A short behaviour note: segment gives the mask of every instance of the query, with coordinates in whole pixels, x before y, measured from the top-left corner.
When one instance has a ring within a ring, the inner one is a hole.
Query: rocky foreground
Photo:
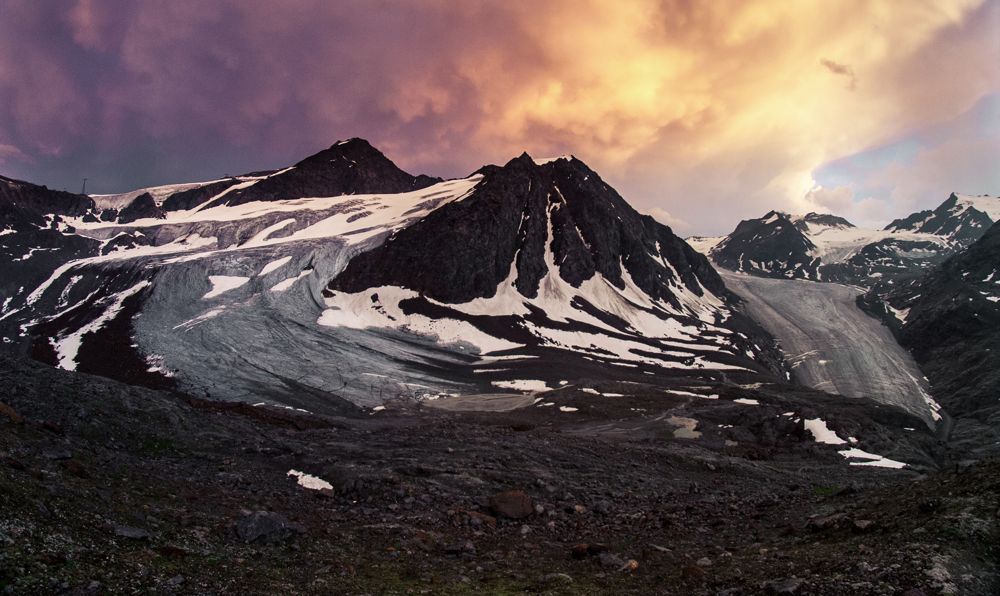
[[[545,397],[555,405],[486,413],[447,411],[409,402],[392,403],[383,411],[323,417],[292,410],[205,401],[51,369],[28,361],[1,360],[0,371],[0,591],[7,593],[144,593],[501,594],[530,592],[560,594],[994,594],[1000,592],[1000,509],[1000,462],[963,463],[924,430],[908,449],[926,446],[925,464],[898,470],[854,466],[795,426],[781,426],[768,408],[802,407],[795,399],[835,399],[788,389],[760,392],[760,408],[727,406],[724,387],[710,425],[705,410],[697,440],[664,415],[689,406],[638,390],[616,397],[581,395],[571,390]],[[709,428],[741,431],[739,442],[708,432]],[[859,400],[853,419],[876,407]]]

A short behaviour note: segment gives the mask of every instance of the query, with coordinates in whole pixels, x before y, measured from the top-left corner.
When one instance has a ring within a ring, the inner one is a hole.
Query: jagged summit
[[[706,289],[724,297],[724,287],[707,261],[653,218],[638,213],[594,171],[577,158],[551,160],[540,163],[524,153],[501,166],[486,166],[478,171],[483,177],[470,198],[450,204],[390,238],[384,245],[352,260],[348,267],[329,284],[332,290],[354,291],[380,285],[399,285],[447,302],[461,302],[494,295],[499,284],[510,277],[521,295],[535,298],[548,270],[545,261],[549,250],[558,266],[558,276],[575,289],[598,274],[622,291],[631,283],[651,297],[678,305],[674,288],[683,288],[700,297]],[[438,238],[438,242],[426,243],[428,237]]]
[[[209,206],[222,204],[229,205],[238,205],[254,201],[269,201],[308,197],[327,197],[350,194],[395,193],[407,192],[424,188],[442,180],[424,175],[414,176],[397,167],[390,159],[364,139],[354,138],[337,142],[330,147],[308,157],[289,167],[230,191],[212,201]]]
[[[844,218],[832,214],[824,213],[809,212],[806,215],[793,218],[796,224],[802,229],[808,230],[809,225],[836,228],[855,228],[856,226]]]
[[[983,195],[976,196],[962,195],[953,192],[943,203],[933,210],[924,210],[893,221],[884,228],[888,231],[908,231],[926,233],[944,236],[966,244],[970,243],[981,237],[992,224],[1000,219],[1000,198]]]

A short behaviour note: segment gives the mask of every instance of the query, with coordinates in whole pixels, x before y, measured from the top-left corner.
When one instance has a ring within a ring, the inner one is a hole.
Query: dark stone
[[[489,500],[490,507],[497,515],[511,519],[522,519],[531,516],[534,511],[534,505],[531,497],[521,490],[510,490],[493,495]]]
[[[562,573],[550,573],[541,577],[540,582],[543,586],[550,586],[564,584],[571,584],[574,580],[568,574]]]
[[[809,519],[806,526],[809,529],[815,531],[821,531],[841,526],[848,522],[848,516],[844,513],[836,513],[823,516],[816,516]]]
[[[9,456],[3,457],[3,462],[7,465],[13,469],[20,471],[24,471],[27,469],[24,463],[14,458]]]
[[[602,566],[619,569],[625,566],[625,560],[613,553],[607,552],[602,552],[598,554],[598,560]]]
[[[235,531],[238,538],[246,543],[256,542],[271,544],[281,542],[290,538],[296,534],[304,532],[303,527],[290,521],[284,516],[277,513],[265,511],[257,511],[246,515],[236,522]]]
[[[603,515],[609,515],[612,509],[612,505],[610,501],[606,500],[602,500],[595,503],[590,506],[591,511]]]
[[[803,583],[802,579],[792,577],[790,578],[769,581],[764,583],[763,588],[765,593],[777,595],[786,594],[793,594],[797,593]]]
[[[0,401],[0,416],[6,417],[11,422],[19,425],[24,424],[25,420],[14,408]]]
[[[143,529],[130,526],[120,525],[114,525],[114,532],[115,536],[132,540],[143,541],[151,539],[151,534],[147,531]]]
[[[117,219],[118,223],[130,223],[140,219],[152,218],[155,219],[163,219],[165,215],[156,204],[152,196],[148,193],[143,193],[132,200],[129,204],[119,211]]]
[[[70,459],[64,463],[65,469],[72,475],[78,478],[87,479],[91,477],[91,476],[88,470],[80,461],[74,459]]]
[[[856,531],[861,532],[865,532],[872,528],[874,521],[858,519],[853,521],[853,526]]]

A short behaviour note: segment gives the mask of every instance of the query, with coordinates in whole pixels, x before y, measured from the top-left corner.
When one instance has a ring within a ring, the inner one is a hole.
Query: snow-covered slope
[[[102,211],[107,209],[120,210],[126,207],[141,195],[148,193],[153,199],[156,206],[161,207],[170,196],[183,192],[201,188],[214,184],[227,181],[227,179],[211,180],[213,181],[173,184],[144,188],[117,194],[92,194],[88,196],[94,201],[97,210]],[[235,180],[245,180],[252,177],[240,177]]]
[[[8,226],[0,241],[15,251],[35,249],[32,229],[52,221],[52,242],[78,247],[42,261],[37,255],[2,267],[8,279],[0,307],[0,334],[6,350],[25,352],[52,365],[229,399],[269,399],[295,407],[320,410],[342,398],[370,406],[395,397],[519,387],[558,387],[584,376],[651,379],[681,373],[753,378],[768,376],[780,366],[769,335],[734,309],[735,302],[705,258],[652,219],[638,214],[595,173],[573,157],[537,163],[525,155],[502,167],[489,166],[463,179],[444,181],[405,174],[364,141],[350,140],[278,172],[153,192],[145,188],[118,212],[119,216],[142,198],[153,210],[133,209],[128,219],[98,217],[106,207],[85,196],[80,205],[31,225]]]

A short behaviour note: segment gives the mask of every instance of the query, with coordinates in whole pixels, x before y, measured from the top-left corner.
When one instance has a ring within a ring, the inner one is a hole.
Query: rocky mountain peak
[[[823,226],[837,228],[856,228],[853,224],[844,218],[826,213],[822,213],[810,212],[798,219],[796,223],[805,224],[813,224],[819,226]]]
[[[424,188],[442,180],[424,175],[412,175],[402,170],[380,151],[364,139],[353,138],[339,142],[286,168],[252,181],[219,197],[213,204],[237,205],[255,201],[269,201],[310,197],[324,197],[354,194],[400,193]]]
[[[700,295],[706,289],[724,295],[724,287],[708,262],[673,234],[670,229],[639,213],[582,161],[574,158],[538,162],[525,153],[500,166],[486,166],[477,173],[483,177],[469,197],[445,206],[387,240],[384,244],[355,258],[331,283],[329,289],[352,292],[383,285],[407,287],[444,302],[461,302],[494,295],[500,283],[510,276],[521,295],[536,298],[549,271],[575,288],[598,275],[621,290],[632,284],[655,299],[674,300],[673,284]]]
[[[963,195],[952,192],[946,200],[933,210],[925,210],[913,213],[907,217],[894,220],[884,229],[890,231],[907,231],[928,233],[942,236],[968,244],[981,237],[1000,215],[1000,200],[984,195],[976,197]]]

